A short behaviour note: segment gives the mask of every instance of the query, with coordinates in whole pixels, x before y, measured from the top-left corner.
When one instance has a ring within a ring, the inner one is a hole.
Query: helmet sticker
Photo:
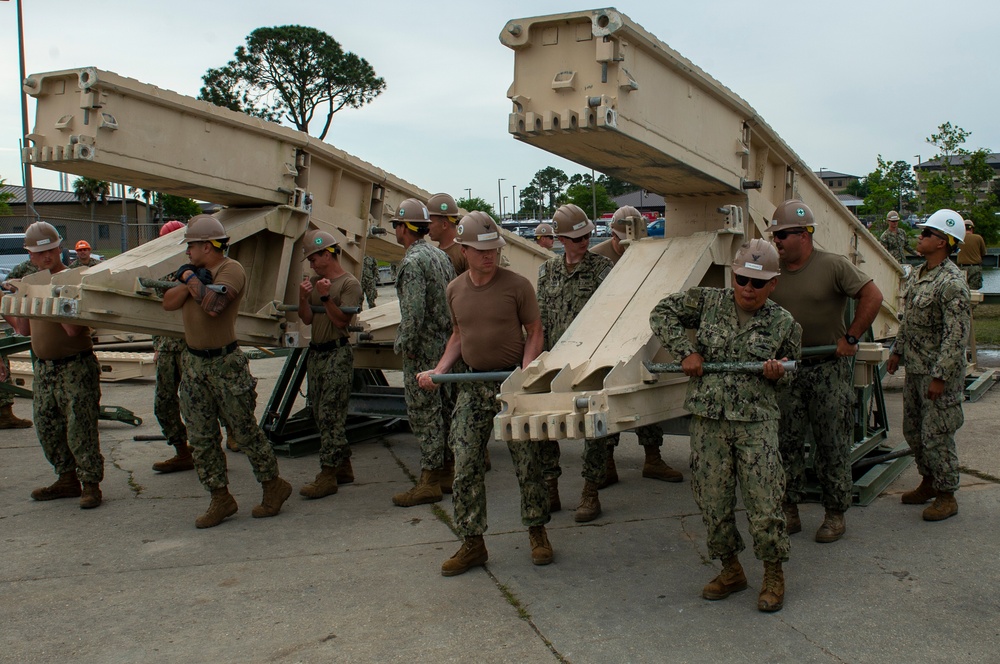
[[[442,203],[440,206],[440,210],[442,211],[446,211],[448,210],[448,206],[447,203]]]
[[[464,226],[463,224],[459,224],[457,228],[457,233],[460,235],[464,233]]]
[[[796,215],[799,217],[804,217],[806,213],[804,209],[800,207],[796,209]]]
[[[954,227],[956,224],[955,220],[951,218],[948,218],[945,223],[949,227]]]
[[[320,237],[316,237],[313,244],[320,245],[323,243],[323,239]]]
[[[51,240],[47,238],[43,238],[36,241],[36,245],[44,245],[48,244],[52,241]]]
[[[584,222],[579,222],[575,224],[572,226],[572,230],[577,230],[586,226],[588,222],[586,221],[582,221]]]
[[[763,271],[763,266],[759,264],[750,262],[745,262],[744,265],[745,268],[759,271]]]
[[[494,232],[479,234],[477,236],[478,241],[485,241],[494,240],[498,238],[498,233]]]

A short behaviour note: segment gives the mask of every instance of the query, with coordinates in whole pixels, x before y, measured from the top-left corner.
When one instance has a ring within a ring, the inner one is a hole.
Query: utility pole
[[[20,76],[19,85],[21,89],[22,140],[21,144],[22,176],[23,185],[25,190],[26,212],[34,216],[36,221],[40,218],[34,206],[32,180],[30,163],[24,160],[24,149],[28,147],[28,138],[29,130],[28,125],[27,94],[22,87],[26,77],[24,46],[22,0],[17,0],[16,4],[19,54],[19,68]]]
[[[503,207],[503,203],[501,187],[501,182],[505,180],[505,178],[498,178],[498,204],[500,220],[502,223],[503,217],[503,213],[502,211]]]

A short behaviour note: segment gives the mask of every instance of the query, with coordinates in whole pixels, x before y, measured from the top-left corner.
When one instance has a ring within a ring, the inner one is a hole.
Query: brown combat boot
[[[450,558],[442,564],[441,572],[442,576],[456,576],[464,573],[473,567],[484,565],[488,560],[488,554],[482,535],[466,537],[460,549]]]
[[[102,504],[102,493],[98,483],[83,483],[82,488],[82,493],[79,504],[81,509],[90,509],[95,508]]]
[[[917,505],[925,504],[929,500],[933,499],[937,496],[937,492],[933,486],[933,478],[929,476],[922,476],[921,483],[916,489],[902,494],[901,500],[902,504]]]
[[[175,456],[163,461],[155,462],[152,467],[154,471],[165,474],[175,472],[193,470],[194,464],[191,447],[185,443],[180,445],[175,446],[176,452]]]
[[[941,521],[957,514],[958,512],[958,505],[953,493],[949,492],[937,492],[936,498],[932,504],[924,510],[922,516],[925,521]]]
[[[778,612],[783,606],[784,588],[784,578],[781,561],[769,562],[764,561],[764,577],[762,587],[758,599],[758,609],[763,612]]]
[[[645,459],[642,472],[642,477],[676,483],[683,481],[683,476],[681,472],[674,469],[664,462],[661,456],[659,447],[654,445],[644,446],[645,454]]]
[[[548,491],[549,505],[549,510],[550,514],[556,512],[561,511],[561,502],[558,490],[558,478],[550,478],[545,480]]]
[[[235,500],[228,490],[228,487],[211,490],[211,502],[207,511],[196,519],[196,527],[200,529],[214,527],[218,525],[226,518],[234,514],[238,511],[238,506]]]
[[[329,466],[322,466],[320,472],[312,482],[302,486],[299,492],[301,496],[312,499],[316,499],[337,493],[338,489],[338,482],[336,476],[337,468]]]
[[[275,477],[274,479],[263,482],[263,495],[261,504],[255,506],[252,510],[252,516],[255,518],[263,518],[276,516],[280,511],[282,505],[288,498],[291,494],[292,490],[290,483],[280,477]]]
[[[801,521],[797,504],[791,503],[784,503],[782,506],[786,523],[786,529],[788,534],[791,535],[802,531]]]
[[[441,474],[440,486],[443,494],[452,494],[453,490],[453,485],[455,473],[455,467],[454,458],[446,461]]]
[[[12,403],[0,408],[0,429],[19,429],[32,427],[32,421],[19,418],[15,416],[12,410]]]
[[[354,482],[355,478],[350,457],[348,457],[341,462],[336,468],[336,480],[339,485],[346,485]]]
[[[581,496],[581,501],[574,515],[574,520],[581,523],[595,520],[601,513],[601,507],[598,495],[598,490],[597,485],[589,481],[586,481]]]
[[[596,487],[599,489],[603,489],[619,482],[619,478],[614,457],[614,446],[608,445],[608,454],[604,480]]]
[[[59,476],[58,480],[48,487],[43,487],[36,489],[31,492],[31,497],[37,501],[44,501],[65,498],[71,498],[80,497],[82,493],[81,485],[75,471],[70,471]]]
[[[723,566],[722,571],[703,588],[702,595],[705,600],[719,600],[727,598],[732,593],[747,589],[747,580],[743,569],[736,555],[722,560]]]
[[[823,522],[817,531],[815,537],[815,541],[819,543],[829,543],[837,541],[842,537],[846,530],[846,526],[844,512],[836,510],[827,509],[825,513],[825,517]]]
[[[533,526],[529,528],[529,540],[531,548],[531,556],[533,565],[547,565],[553,562],[554,556],[552,547],[547,537],[547,534],[544,526]]]
[[[240,452],[240,448],[238,443],[233,437],[227,427],[226,432],[226,447],[231,451],[236,452]]]
[[[391,501],[398,506],[407,507],[438,502],[443,499],[440,481],[442,470],[438,469],[431,470],[423,469],[419,481],[410,490],[394,495]]]

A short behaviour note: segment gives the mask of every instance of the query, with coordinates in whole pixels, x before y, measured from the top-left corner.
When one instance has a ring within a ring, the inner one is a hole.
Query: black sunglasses
[[[393,222],[392,220],[392,226],[394,230],[400,226],[405,224],[406,223],[402,221],[398,221],[394,220]]]
[[[780,240],[785,240],[790,235],[797,235],[802,234],[806,232],[805,230],[779,230],[772,233],[774,237]]]
[[[736,283],[742,287],[750,283],[754,290],[759,290],[765,287],[769,283],[770,279],[753,278],[738,274],[734,275]]]
[[[579,237],[559,236],[560,240],[564,242],[568,240],[574,243],[578,243],[589,240],[590,234]]]
[[[930,229],[924,228],[921,233],[921,237],[927,238],[928,237],[936,237],[943,240],[947,240],[947,238],[940,234],[935,232]]]

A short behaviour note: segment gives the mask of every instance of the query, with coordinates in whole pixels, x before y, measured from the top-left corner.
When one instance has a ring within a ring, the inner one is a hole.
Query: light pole
[[[467,193],[467,200],[470,201],[471,201],[471,188],[466,188],[465,190]]]
[[[503,203],[502,199],[501,182],[505,180],[505,178],[498,178],[498,201],[500,216],[500,221],[504,220],[503,219],[502,211]]]
[[[921,163],[921,155],[917,154],[918,155],[914,155],[917,161],[917,166],[913,169],[916,177],[917,190],[916,194],[917,198],[917,214],[919,218],[921,211],[921,196],[919,178],[919,167]]]
[[[514,217],[516,220],[516,214],[518,209],[517,200],[517,195],[516,191],[517,189],[516,185],[512,185],[512,208]]]
[[[596,186],[595,171],[596,170],[592,169],[591,178],[592,202],[592,213],[593,219],[597,219],[596,198]]]
[[[28,125],[27,94],[23,88],[23,83],[26,77],[24,47],[22,0],[17,0],[16,5],[18,35],[20,80],[18,82],[22,87],[20,95],[21,99],[22,133],[22,149],[28,147]],[[34,207],[32,178],[30,164],[24,161],[22,150],[22,177],[25,190],[26,212],[32,214],[37,221],[39,217]]]
[[[506,201],[508,198],[507,196],[503,196],[502,198],[501,213],[501,221],[503,221],[504,217],[504,210],[506,207]]]

